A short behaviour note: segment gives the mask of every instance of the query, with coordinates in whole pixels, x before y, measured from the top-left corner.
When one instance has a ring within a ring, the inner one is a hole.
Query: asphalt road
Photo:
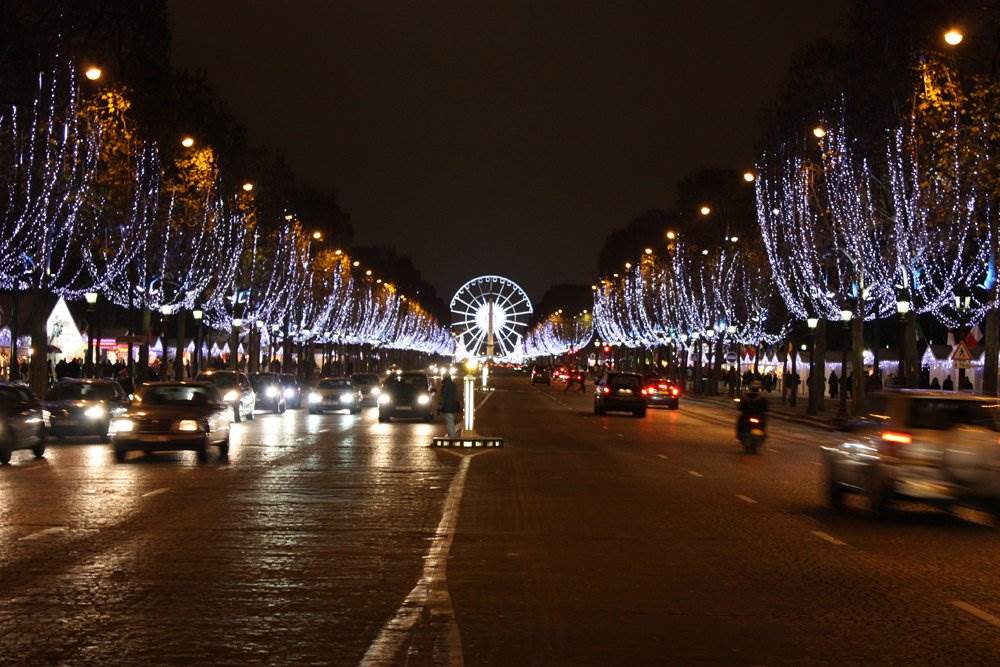
[[[836,435],[774,421],[766,450],[759,456],[740,455],[733,437],[733,413],[684,401],[681,411],[651,410],[647,418],[592,415],[590,398],[501,378],[494,392],[480,396],[479,431],[507,438],[501,451],[446,451],[426,446],[441,424],[378,424],[371,409],[360,415],[266,415],[240,427],[229,461],[197,465],[193,453],[133,457],[116,465],[106,445],[73,443],[53,445],[42,462],[21,451],[0,473],[0,658],[3,664],[496,664],[1000,664],[1000,536],[983,515],[956,516],[912,505],[876,522],[857,509],[835,514],[823,505],[818,447]]]

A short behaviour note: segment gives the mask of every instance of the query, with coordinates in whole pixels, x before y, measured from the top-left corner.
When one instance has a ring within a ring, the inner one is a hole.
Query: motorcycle
[[[746,453],[755,454],[763,444],[766,438],[766,432],[762,419],[756,416],[749,416],[741,435],[741,443]]]

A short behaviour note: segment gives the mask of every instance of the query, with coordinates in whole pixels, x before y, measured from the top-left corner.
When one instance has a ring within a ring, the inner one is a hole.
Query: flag
[[[979,327],[974,325],[964,340],[967,347],[971,349],[974,348],[983,337],[983,333]]]

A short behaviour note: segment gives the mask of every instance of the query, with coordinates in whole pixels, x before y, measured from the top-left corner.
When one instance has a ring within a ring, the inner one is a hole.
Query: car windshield
[[[356,384],[369,385],[373,385],[378,383],[378,376],[374,374],[356,374],[352,375],[352,379]]]
[[[93,384],[72,382],[73,383],[61,383],[54,386],[50,392],[48,398],[55,401],[70,400],[114,400],[117,395],[114,384],[102,383]]]
[[[402,374],[388,379],[385,386],[413,387],[426,388],[428,383],[425,375],[421,374]]]
[[[326,379],[320,381],[318,386],[322,389],[350,389],[352,385],[351,381],[346,379]]]
[[[280,380],[283,386],[289,387],[290,386],[294,386],[297,384],[295,376],[289,375],[284,374],[280,376]]]
[[[237,385],[237,378],[235,374],[229,373],[206,373],[197,375],[196,381],[207,382],[219,387],[231,387]]]
[[[963,426],[973,426],[996,431],[998,427],[998,412],[1000,405],[992,402],[988,403],[977,401],[928,398],[926,399],[913,399],[910,411],[908,427],[915,428],[943,430]]]
[[[611,375],[608,380],[608,384],[613,387],[620,388],[638,389],[640,386],[640,377],[629,375]]]
[[[216,393],[212,388],[190,385],[154,385],[141,388],[138,397],[144,405],[205,405],[216,401]]]
[[[272,375],[255,375],[250,378],[252,386],[255,390],[278,384],[278,379]]]

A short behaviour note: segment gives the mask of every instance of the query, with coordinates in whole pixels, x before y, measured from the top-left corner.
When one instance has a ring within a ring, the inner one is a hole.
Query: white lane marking
[[[846,545],[846,543],[832,536],[827,533],[822,531],[815,530],[811,531],[813,535],[832,544],[837,545]]]
[[[26,472],[29,471],[35,471],[39,470],[44,469],[45,466],[41,465],[33,465],[35,466],[21,467],[19,469]]]
[[[779,450],[772,448],[768,447],[770,448],[767,448],[767,451],[775,453],[778,453],[779,451]]]
[[[617,437],[619,437],[623,438],[624,436],[624,435],[620,433],[616,433]]]
[[[812,461],[811,463],[816,466],[821,466],[824,465],[820,462],[816,461]]]
[[[441,650],[445,655],[433,655],[435,664],[462,665],[463,661],[460,635],[447,586],[446,571],[447,561],[456,528],[461,499],[468,470],[473,458],[486,452],[477,452],[476,454],[464,455],[453,478],[443,507],[442,516],[424,561],[422,575],[392,618],[386,622],[362,659],[361,665],[366,666],[398,664],[400,653],[414,627],[426,613],[430,623],[447,623],[445,642],[436,645],[435,651]]]
[[[19,541],[25,541],[32,540],[58,533],[66,532],[67,527],[63,526],[55,526],[36,531],[24,537],[19,538]]]
[[[692,476],[699,478],[702,478],[703,476],[702,474],[696,471],[692,470],[688,470],[687,473]]]
[[[735,497],[749,504],[757,504],[757,501],[748,496],[741,494],[736,494]]]
[[[495,392],[489,392],[475,408],[476,410],[480,410],[490,398],[492,398]]]
[[[161,487],[163,488],[158,488],[148,492],[141,494],[141,497],[144,498],[155,496],[170,491],[169,487]]]
[[[668,459],[670,458],[665,455],[661,454],[657,454],[657,457],[660,458],[664,460],[670,460]]]
[[[951,601],[952,605],[1000,629],[1000,618],[992,614],[973,605],[960,600]]]
[[[602,430],[609,430],[609,427],[605,425],[601,427],[604,429]]]

